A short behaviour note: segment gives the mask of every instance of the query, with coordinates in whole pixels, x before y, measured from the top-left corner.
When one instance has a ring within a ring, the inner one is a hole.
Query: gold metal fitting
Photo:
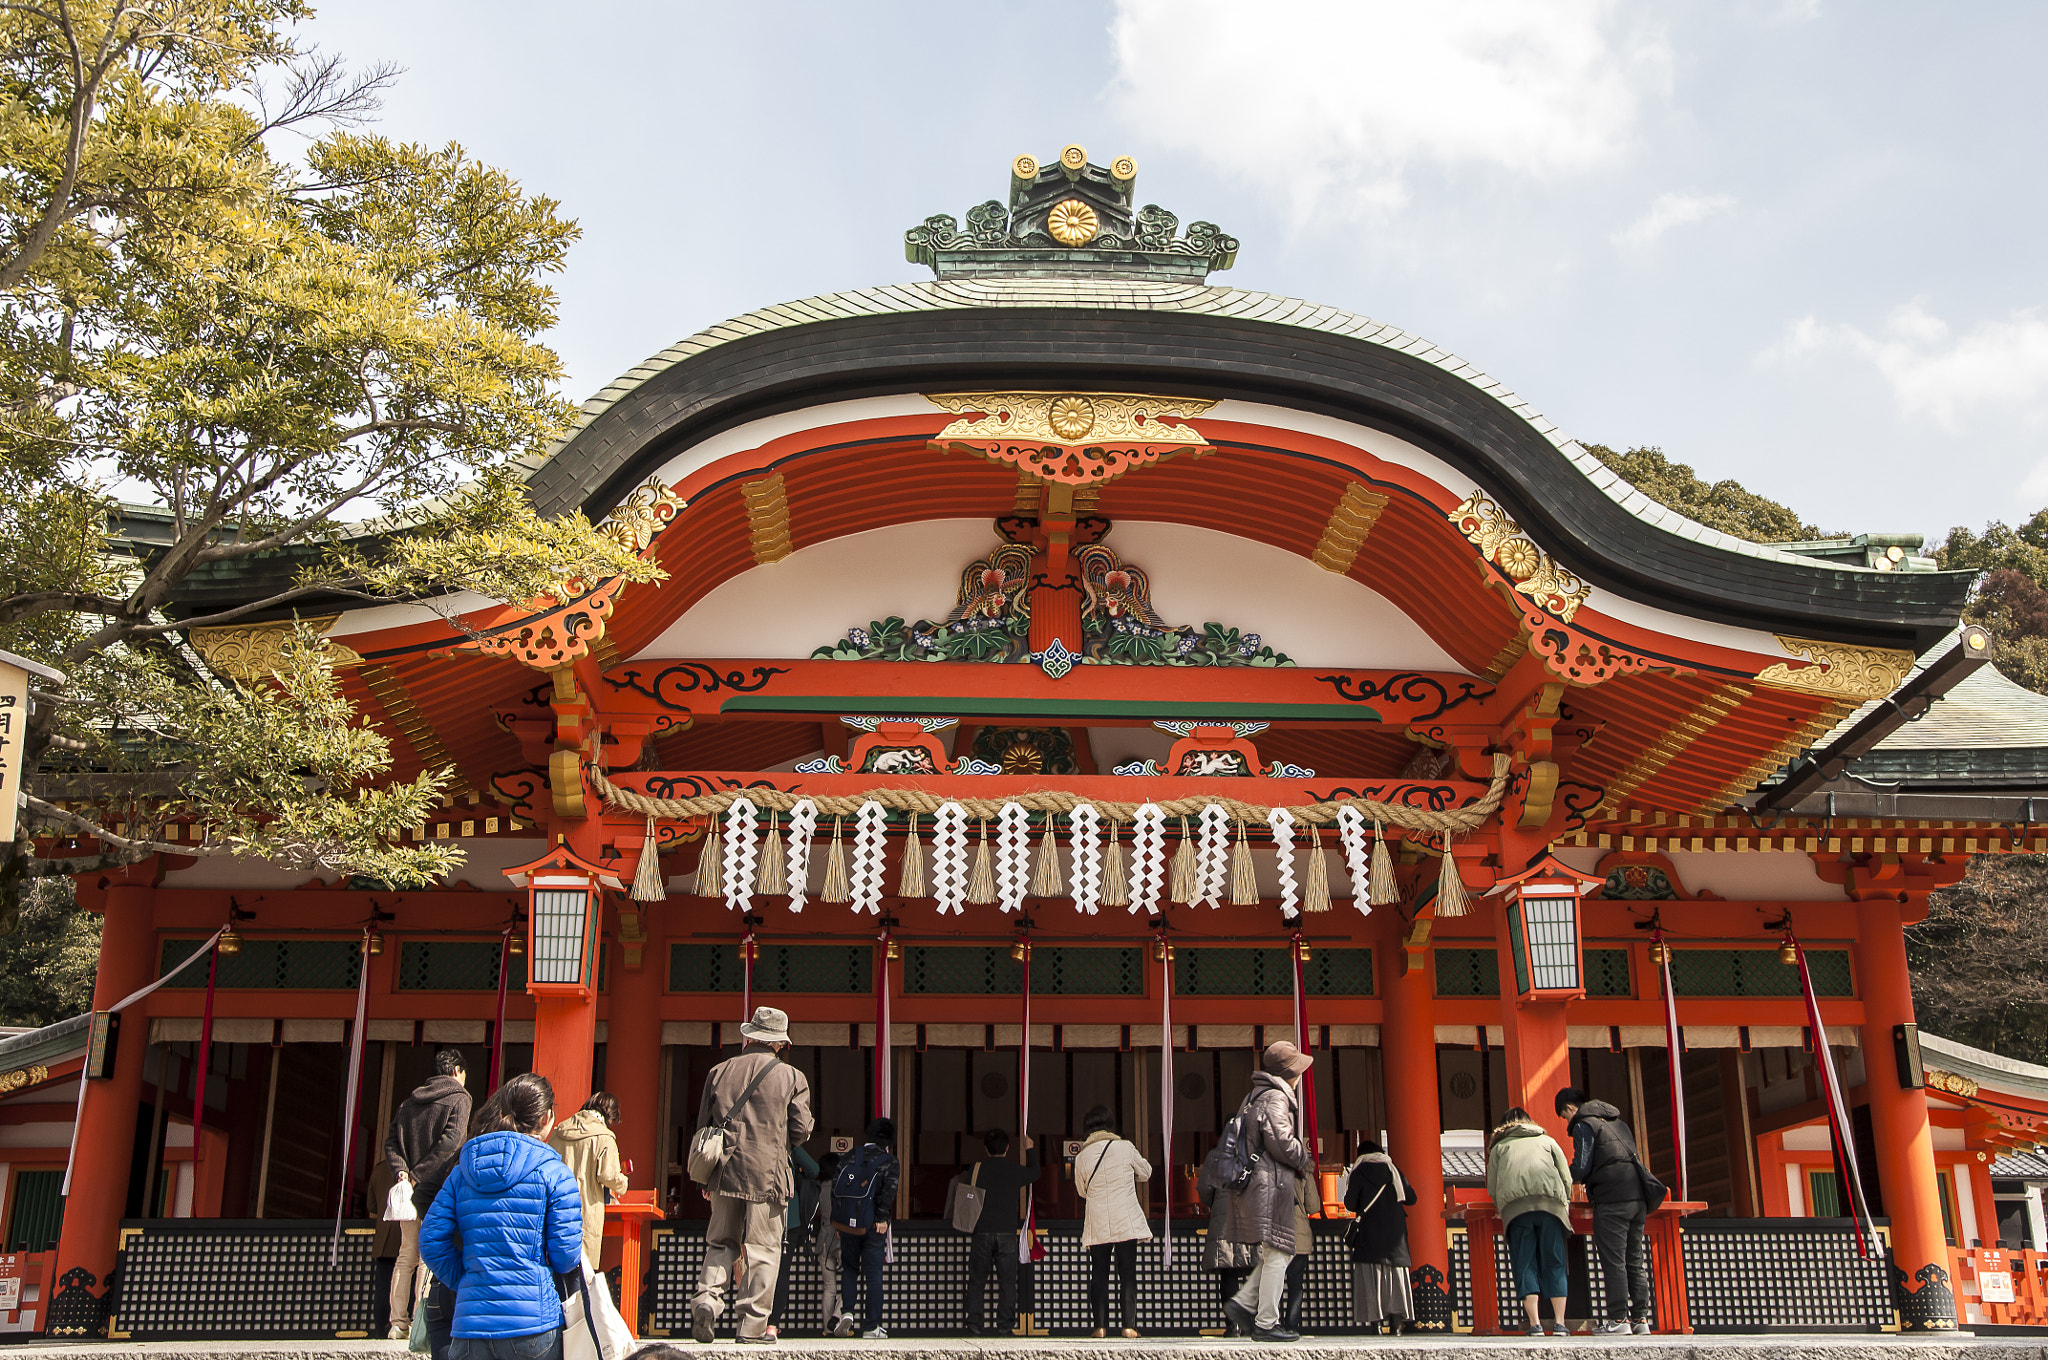
[[[1034,156],[1026,153],[1015,158],[1012,167],[1013,178],[1018,181],[1027,183],[1034,180],[1039,171],[1039,164]]]
[[[1137,170],[1135,159],[1129,156],[1120,156],[1113,161],[1110,167],[1111,176],[1117,182],[1127,184],[1134,180]]]
[[[1085,168],[1088,163],[1088,157],[1084,148],[1078,144],[1070,144],[1062,149],[1060,156],[1060,162],[1063,168],[1070,173],[1075,173]]]

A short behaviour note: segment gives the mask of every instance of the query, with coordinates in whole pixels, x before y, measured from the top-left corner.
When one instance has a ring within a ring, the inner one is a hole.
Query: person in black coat
[[[1349,1171],[1343,1206],[1356,1216],[1346,1236],[1353,1265],[1354,1325],[1376,1331],[1397,1331],[1415,1315],[1410,1283],[1406,1207],[1417,1203],[1417,1194],[1376,1142],[1368,1139],[1360,1143],[1361,1155]]]

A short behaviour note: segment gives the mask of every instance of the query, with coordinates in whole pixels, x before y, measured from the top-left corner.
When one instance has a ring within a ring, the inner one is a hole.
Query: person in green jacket
[[[1493,1133],[1487,1161],[1487,1192],[1505,1224],[1513,1275],[1526,1312],[1529,1336],[1545,1335],[1539,1300],[1548,1296],[1554,1317],[1548,1330],[1557,1335],[1568,1334],[1564,1319],[1568,1292],[1566,1247],[1570,1232],[1568,1208],[1572,1193],[1571,1165],[1558,1143],[1520,1107],[1511,1107]]]

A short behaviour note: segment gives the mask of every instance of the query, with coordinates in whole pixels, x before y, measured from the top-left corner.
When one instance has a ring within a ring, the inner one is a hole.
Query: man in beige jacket
[[[584,1252],[594,1270],[599,1265],[606,1199],[622,1196],[628,1186],[612,1127],[621,1115],[618,1099],[607,1092],[595,1092],[577,1113],[558,1123],[547,1142],[559,1153],[576,1179],[583,1202]]]
[[[763,1005],[741,1028],[743,1051],[713,1068],[707,1077],[697,1122],[699,1129],[722,1123],[729,1129],[727,1157],[705,1189],[711,1201],[705,1255],[692,1308],[692,1331],[697,1342],[712,1343],[723,1291],[732,1280],[734,1259],[744,1258],[744,1271],[736,1292],[736,1340],[764,1344],[780,1267],[785,1207],[795,1188],[789,1148],[808,1140],[814,1128],[809,1085],[801,1071],[780,1061],[790,1044],[786,1013]]]

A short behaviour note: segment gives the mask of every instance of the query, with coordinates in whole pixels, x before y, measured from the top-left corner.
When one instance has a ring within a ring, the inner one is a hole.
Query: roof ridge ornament
[[[1210,272],[1233,267],[1239,243],[1211,222],[1195,221],[1179,236],[1179,217],[1155,204],[1134,210],[1135,159],[1120,155],[1106,167],[1091,164],[1083,147],[1069,144],[1049,166],[1026,154],[1012,161],[1009,203],[994,198],[967,211],[965,232],[952,215],[936,214],[905,233],[906,259],[932,268],[940,280],[998,275],[1131,275],[1185,283],[1202,283]]]

